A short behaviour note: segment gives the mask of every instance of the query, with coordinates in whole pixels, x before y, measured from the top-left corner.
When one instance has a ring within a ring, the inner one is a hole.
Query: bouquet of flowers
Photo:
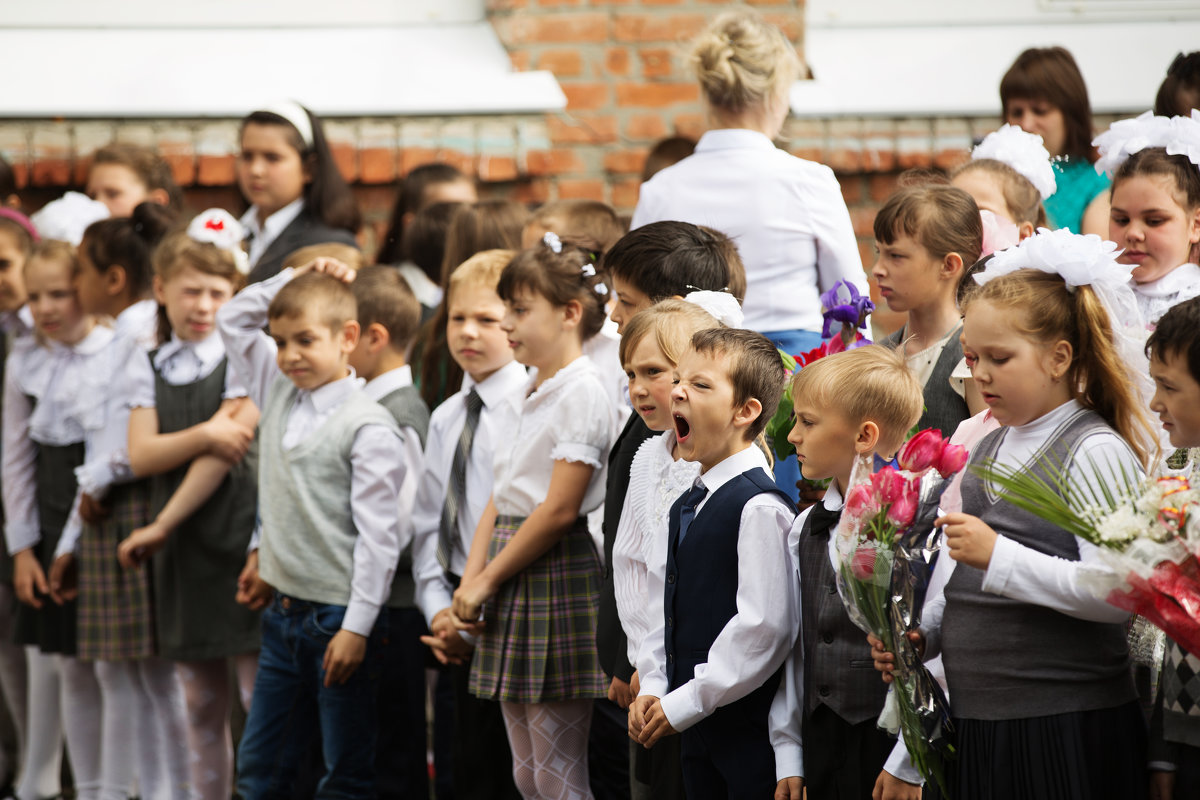
[[[839,591],[852,622],[881,640],[888,651],[896,655],[895,679],[879,724],[893,733],[900,730],[915,765],[927,781],[936,782],[945,797],[944,762],[954,751],[947,699],[926,668],[906,634],[918,626],[940,534],[934,528],[939,500],[953,477],[967,463],[966,449],[948,443],[936,430],[921,430],[902,447],[897,460],[900,470],[890,465],[872,473],[872,461],[864,457],[855,466],[836,534]]]
[[[861,295],[856,287],[848,281],[841,280],[821,296],[824,322],[822,333],[823,341],[821,345],[805,353],[791,355],[779,350],[788,381],[776,412],[765,428],[777,459],[790,458],[795,452],[787,437],[793,425],[793,398],[791,393],[790,378],[799,369],[827,355],[871,344],[858,330],[867,326],[866,318],[876,307],[867,296]],[[832,329],[833,323],[840,323],[840,328],[835,335]]]
[[[1146,618],[1193,655],[1200,655],[1200,510],[1200,481],[1194,468],[1190,475],[1173,475],[1143,478],[1139,475],[1122,474],[1094,489],[1081,481],[1071,481],[1063,469],[1046,468],[1051,481],[1042,481],[1030,474],[991,465],[984,470],[988,478],[1005,491],[1005,499],[1098,546],[1104,563],[1111,569],[1081,568],[1080,582],[1108,603]]]

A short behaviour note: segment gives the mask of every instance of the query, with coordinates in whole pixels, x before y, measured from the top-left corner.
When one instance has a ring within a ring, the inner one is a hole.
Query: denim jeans
[[[381,670],[380,632],[386,624],[386,609],[382,609],[368,642],[365,659],[345,683],[325,688],[323,662],[328,643],[341,627],[346,607],[308,602],[277,594],[263,614],[261,648],[252,704],[238,753],[237,791],[246,800],[294,797],[294,781],[300,763],[308,757],[314,739],[319,732],[325,772],[317,786],[316,798],[374,798],[376,794],[374,769],[378,714],[376,699]]]

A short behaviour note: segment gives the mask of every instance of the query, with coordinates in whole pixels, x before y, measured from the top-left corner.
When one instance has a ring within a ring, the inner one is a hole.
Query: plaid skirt
[[[469,692],[481,698],[507,702],[532,703],[606,697],[607,684],[599,664],[595,640],[602,568],[584,518],[580,518],[555,546],[520,573],[509,580],[484,607],[485,631],[479,636],[470,671]],[[499,516],[489,546],[488,561],[495,557],[511,539],[525,518]]]
[[[113,487],[108,496],[110,516],[97,525],[85,524],[79,544],[79,592],[77,616],[77,650],[79,659],[113,661],[148,658],[156,653],[149,572],[147,564],[126,570],[117,560],[117,545],[134,530],[150,522],[149,481],[142,480]]]

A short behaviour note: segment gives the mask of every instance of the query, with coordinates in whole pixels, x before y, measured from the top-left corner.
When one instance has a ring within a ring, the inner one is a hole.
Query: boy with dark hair
[[[649,748],[666,735],[680,732],[684,783],[688,799],[769,797],[775,785],[775,762],[768,734],[768,711],[779,680],[779,670],[795,638],[799,622],[798,594],[787,554],[787,532],[796,514],[793,504],[774,484],[765,457],[753,442],[777,408],[784,384],[784,371],[775,346],[761,334],[741,329],[719,328],[698,332],[677,365],[671,403],[681,458],[700,463],[701,473],[693,487],[671,509],[663,628],[648,635],[661,637],[665,657],[654,672],[642,677],[641,692],[630,711],[630,735]]]

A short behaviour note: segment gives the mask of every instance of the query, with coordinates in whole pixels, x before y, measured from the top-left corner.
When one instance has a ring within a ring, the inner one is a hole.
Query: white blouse
[[[693,155],[659,172],[641,187],[631,226],[635,229],[656,221],[678,220],[711,227],[733,238],[746,269],[745,328],[767,332],[797,330],[820,331],[823,323],[819,294],[845,278],[865,294],[868,286],[849,213],[834,173],[826,166],[798,158],[778,149],[763,133],[742,129],[710,130],[702,136]]]
[[[1172,307],[1200,295],[1200,266],[1189,263],[1185,263],[1152,282],[1141,284],[1134,282],[1130,283],[1146,326],[1152,329],[1163,315]]]
[[[506,419],[497,419],[493,495],[497,512],[502,515],[526,517],[546,498],[555,461],[560,460],[585,463],[595,468],[580,509],[580,516],[585,515],[602,505],[605,488],[605,474],[608,452],[617,435],[617,413],[608,390],[603,383],[599,372],[587,357],[581,356],[564,367],[534,390],[535,375],[526,385],[517,415],[509,408]]]
[[[30,337],[22,337],[15,344],[6,364],[3,415],[3,460],[1,470],[6,521],[5,535],[10,554],[33,547],[41,539],[36,499],[35,465],[38,444],[61,446],[83,442],[87,436],[82,417],[93,400],[83,389],[81,375],[112,341],[114,334],[110,328],[98,325],[76,345],[65,345],[52,341],[41,345]]]
[[[674,430],[642,442],[631,464],[629,485],[613,546],[613,566],[614,590],[619,617],[627,638],[627,657],[630,664],[637,664],[642,644],[652,626],[651,621],[663,617],[665,578],[669,532],[669,512],[675,501],[690,489],[701,471],[699,463],[673,459],[672,454],[676,440]]]
[[[165,382],[173,386],[189,384],[206,378],[217,368],[225,357],[224,343],[215,329],[208,337],[198,342],[184,341],[172,334],[171,339],[159,347],[152,357],[149,352],[144,359],[133,359],[128,372],[131,408],[156,408],[155,383],[155,368],[161,373]],[[233,367],[227,367],[222,399],[229,399],[247,396],[248,392],[236,376]]]

